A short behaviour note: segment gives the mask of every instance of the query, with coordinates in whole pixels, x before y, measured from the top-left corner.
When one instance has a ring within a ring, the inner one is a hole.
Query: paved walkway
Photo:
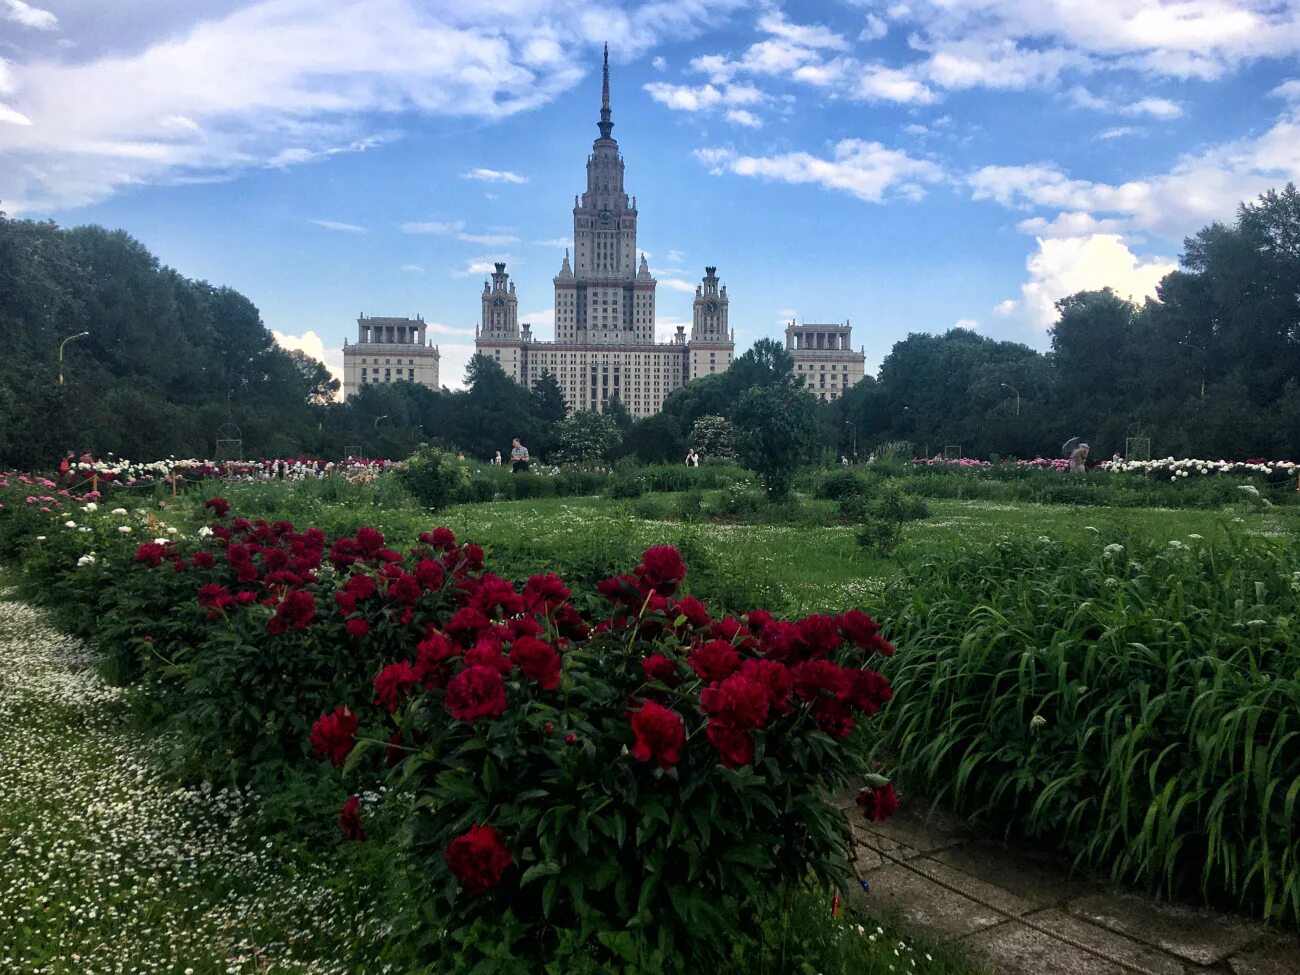
[[[848,798],[844,801],[856,841],[855,866],[870,888],[862,894],[862,907],[879,916],[897,916],[943,940],[961,945],[997,975],[1291,975],[1300,975],[1300,938],[1279,935],[1251,921],[1158,903],[1092,880],[1069,877],[1057,862],[971,836],[941,814],[926,818],[905,811],[888,823],[866,823]]]

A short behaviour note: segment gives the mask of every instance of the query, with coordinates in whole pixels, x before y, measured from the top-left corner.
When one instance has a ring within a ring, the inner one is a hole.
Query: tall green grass
[[[1160,545],[1133,537],[1065,543],[1048,539],[1001,541],[958,554],[938,553],[921,561],[900,585],[892,638],[901,651],[887,666],[896,693],[880,727],[897,776],[928,797],[951,806],[991,831],[1048,839],[1083,862],[1172,897],[1199,893],[1206,901],[1241,906],[1293,926],[1300,922],[1300,632],[1296,544],[1221,531],[1210,541],[1193,537]]]

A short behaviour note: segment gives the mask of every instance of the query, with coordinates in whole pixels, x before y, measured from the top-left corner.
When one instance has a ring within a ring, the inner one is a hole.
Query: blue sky
[[[718,0],[418,2],[414,0],[0,0],[0,206],[11,214],[125,228],[181,272],[244,291],[284,342],[338,363],[358,315],[424,315],[443,348],[443,383],[456,385],[471,350],[484,269],[506,259],[519,289],[522,317],[550,335],[552,290],[598,117],[600,45],[610,43],[615,129],[641,213],[639,242],[658,278],[661,333],[689,320],[693,286],[712,264],[728,286],[738,345],[780,334],[784,321],[852,321],[871,370],[906,333],[962,326],[1044,348],[1056,298],[1103,284],[1140,298],[1175,264],[1183,238],[1213,219],[1231,219],[1239,201],[1300,176],[1300,4],[1267,0],[829,0],[779,3]]]

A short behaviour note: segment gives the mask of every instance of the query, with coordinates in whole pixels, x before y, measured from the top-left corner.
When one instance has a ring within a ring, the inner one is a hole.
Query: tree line
[[[878,370],[831,404],[799,388],[789,355],[779,341],[760,339],[725,372],[704,377],[671,392],[659,414],[636,421],[616,399],[597,417],[570,414],[555,376],[543,374],[529,390],[515,383],[487,356],[471,359],[465,390],[437,390],[406,382],[367,386],[345,404],[332,400],[339,386],[320,362],[277,347],[254,305],[237,291],[182,277],[124,232],[0,218],[0,465],[48,467],[68,448],[140,458],[213,455],[220,432],[239,430],[245,456],[400,456],[429,441],[486,461],[518,435],[538,458],[676,463],[699,438],[698,421],[721,416],[733,429],[736,449],[753,457],[758,443],[792,458],[867,456],[885,442],[903,441],[918,455],[958,446],[967,456],[1056,456],[1069,438],[1088,440],[1095,456],[1123,450],[1129,438],[1148,438],[1155,454],[1277,458],[1293,455],[1300,440],[1300,193],[1290,184],[1241,206],[1232,223],[1214,223],[1186,240],[1180,267],[1162,280],[1156,297],[1136,305],[1107,289],[1063,297],[1046,352],[955,328],[943,334],[914,333],[894,345]]]

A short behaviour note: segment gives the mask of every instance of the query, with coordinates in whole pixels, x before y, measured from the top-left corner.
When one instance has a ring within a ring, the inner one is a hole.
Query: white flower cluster
[[[221,461],[170,458],[149,462],[135,462],[125,459],[96,460],[73,465],[79,473],[88,476],[93,473],[127,484],[167,481],[173,475],[188,480],[221,479],[246,482],[283,480],[298,481],[339,475],[347,478],[369,476],[388,468],[392,462],[381,460],[348,459],[338,463],[307,458],[248,461]]]
[[[1174,479],[1197,475],[1258,474],[1269,475],[1277,473],[1293,475],[1300,471],[1300,463],[1289,461],[1233,461],[1167,457],[1162,459],[1142,461],[1105,461],[1099,467],[1110,471],[1147,473]]]
[[[372,954],[385,922],[364,906],[378,899],[363,888],[342,894],[330,882],[341,867],[327,853],[285,869],[290,850],[248,829],[249,797],[224,790],[181,789],[160,774],[150,738],[125,728],[120,712],[126,692],[103,683],[84,644],[52,629],[44,615],[0,592],[0,795],[6,796],[0,855],[0,972],[36,975],[131,975],[196,972],[248,975],[267,972],[336,975],[356,970],[344,957],[355,949]]]

